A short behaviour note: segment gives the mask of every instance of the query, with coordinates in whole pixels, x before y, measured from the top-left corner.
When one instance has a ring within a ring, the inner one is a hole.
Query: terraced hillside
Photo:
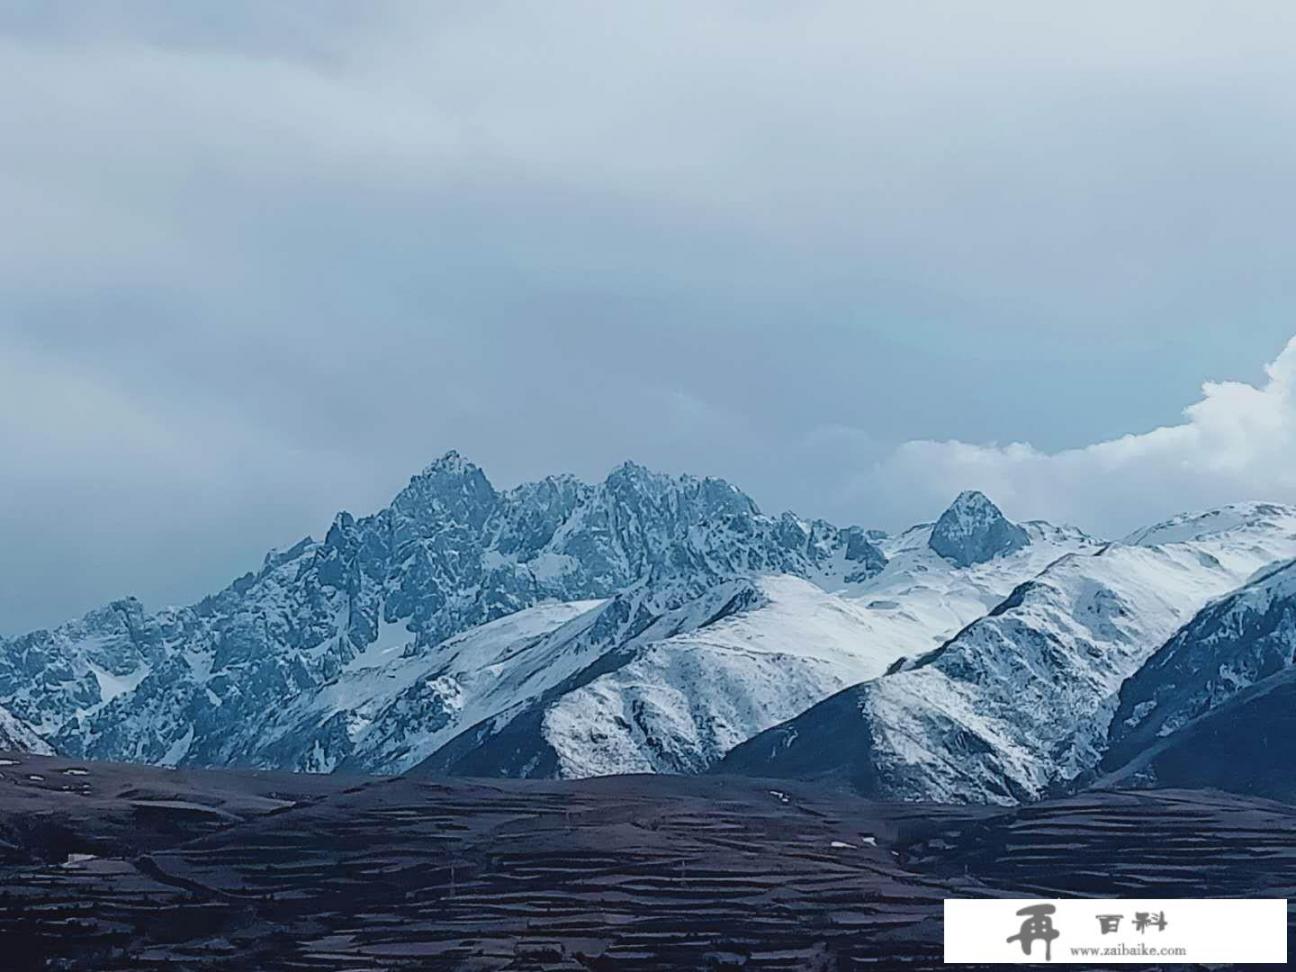
[[[515,781],[486,782],[301,776],[227,771],[172,771],[11,754],[0,768],[0,936],[12,968],[131,969],[834,969],[940,965],[941,899],[951,895],[1122,893],[1131,895],[1288,894],[1296,885],[1296,809],[1274,803],[1185,790],[1097,793],[1015,809],[877,803],[803,786],[724,778],[616,777],[571,782]]]

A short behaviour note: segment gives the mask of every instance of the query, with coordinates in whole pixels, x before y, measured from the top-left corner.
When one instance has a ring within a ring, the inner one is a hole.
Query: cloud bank
[[[890,497],[919,495],[935,502],[961,488],[980,488],[1017,516],[1067,520],[1096,529],[1126,529],[1186,508],[1205,508],[1248,499],[1296,502],[1296,336],[1265,369],[1267,380],[1258,386],[1236,381],[1209,381],[1202,386],[1202,398],[1183,410],[1184,422],[1081,447],[1048,452],[1026,443],[987,445],[953,441],[910,441],[897,448],[865,482]]]

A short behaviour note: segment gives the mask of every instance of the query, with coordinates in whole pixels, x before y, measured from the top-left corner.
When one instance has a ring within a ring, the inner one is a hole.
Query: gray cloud
[[[1290,334],[1296,67],[1285,48],[1296,12],[1284,4],[1098,4],[1064,12],[1019,2],[995,7],[874,4],[311,4],[43,3],[8,4],[0,18],[0,129],[12,134],[0,156],[0,206],[12,231],[0,236],[0,519],[0,632],[46,623],[131,591],[152,603],[190,599],[254,564],[266,547],[324,527],[335,508],[373,509],[429,458],[453,446],[476,458],[501,485],[562,468],[595,477],[621,459],[732,477],[767,506],[889,526],[930,514],[934,495],[958,491],[942,467],[932,491],[866,478],[905,440],[1024,441],[1051,452],[1170,423],[1204,377],[1259,379],[1259,367]],[[1197,494],[1157,480],[1145,489],[1167,507]],[[1096,509],[1084,525],[1105,530],[1115,522]]]

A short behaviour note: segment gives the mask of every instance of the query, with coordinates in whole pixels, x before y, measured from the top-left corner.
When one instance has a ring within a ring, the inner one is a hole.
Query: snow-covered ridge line
[[[1241,504],[1216,513],[1185,516],[1132,536],[1133,543],[1110,543],[1093,552],[1060,558],[935,652],[884,677],[858,685],[734,749],[720,768],[762,775],[834,776],[869,794],[886,798],[1010,802],[1034,799],[1093,771],[1103,753],[1121,685],[1184,624],[1232,601],[1224,596],[1257,574],[1275,584],[1286,574],[1269,566],[1296,555],[1296,510],[1271,504]]]
[[[1296,556],[1296,513],[1270,503],[1175,518],[1115,545],[1043,521],[1012,523],[984,494],[965,492],[937,520],[892,536],[790,514],[766,515],[737,488],[720,480],[661,475],[628,462],[596,485],[560,475],[499,492],[473,463],[452,452],[414,476],[388,507],[363,518],[340,512],[325,535],[267,555],[260,568],[191,606],[149,614],[134,600],[119,601],[66,626],[0,643],[0,706],[66,754],[173,765],[245,765],[324,772],[433,770],[492,775],[578,776],[631,771],[701,772],[767,730],[816,710],[823,700],[848,689],[873,778],[888,794],[953,799],[1028,799],[1092,766],[1123,678],[1197,609],[1282,556]]]
[[[562,754],[555,772],[573,774],[613,767],[690,768],[710,763],[732,744],[844,685],[879,672],[901,655],[923,653],[983,613],[1020,582],[1065,552],[1092,549],[1098,541],[1048,524],[1011,525],[983,496],[967,494],[956,504],[960,554],[941,557],[939,524],[906,533],[889,558],[878,546],[881,534],[789,514],[766,516],[737,488],[720,480],[665,476],[628,462],[596,485],[561,475],[497,492],[477,466],[451,452],[416,475],[387,508],[367,517],[340,512],[325,535],[268,553],[259,569],[191,606],[149,614],[134,600],[118,602],[67,625],[0,644],[0,701],[65,752],[105,758],[198,765],[245,764],[325,771],[342,766],[388,770],[406,769],[473,725],[540,707],[541,746]],[[693,616],[726,590],[748,591],[733,616]],[[608,721],[571,718],[595,696]],[[1014,538],[1002,550],[986,528]]]

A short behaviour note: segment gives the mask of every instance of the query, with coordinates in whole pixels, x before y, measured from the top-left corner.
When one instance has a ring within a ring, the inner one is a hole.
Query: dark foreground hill
[[[230,771],[172,771],[15,754],[0,764],[0,931],[4,968],[294,970],[439,969],[774,969],[933,968],[940,965],[942,897],[957,895],[1290,896],[1296,889],[1296,808],[1204,791],[1101,792],[1012,809],[876,803],[803,785],[717,777],[615,777],[574,782],[426,780],[297,776]]]

